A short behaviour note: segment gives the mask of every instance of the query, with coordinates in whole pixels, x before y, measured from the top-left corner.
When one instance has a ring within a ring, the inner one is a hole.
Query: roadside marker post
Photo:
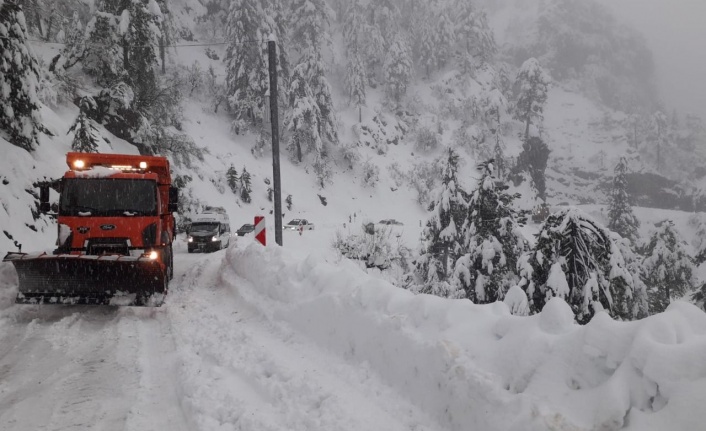
[[[255,227],[254,231],[255,235],[255,239],[259,242],[264,246],[266,246],[266,238],[265,217],[263,216],[254,216],[254,223]]]

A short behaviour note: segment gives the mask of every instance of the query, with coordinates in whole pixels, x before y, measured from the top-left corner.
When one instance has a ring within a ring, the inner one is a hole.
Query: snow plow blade
[[[113,305],[158,306],[162,305],[167,289],[166,274],[158,261],[142,257],[118,256],[63,255],[15,253],[10,251],[2,260],[12,262],[18,275],[19,285],[16,303],[29,304],[98,304]]]

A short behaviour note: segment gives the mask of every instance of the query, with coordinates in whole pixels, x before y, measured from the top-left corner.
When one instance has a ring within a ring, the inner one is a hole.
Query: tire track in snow
[[[436,430],[441,428],[379,381],[373,373],[353,367],[340,358],[318,347],[284,325],[274,324],[240,298],[236,290],[230,287],[234,280],[221,280],[221,262],[214,256],[194,261],[190,273],[185,276],[180,290],[172,298],[183,306],[170,310],[182,366],[179,374],[184,392],[184,403],[196,427],[201,430],[262,430],[266,431],[291,430],[360,430],[364,429],[407,430]]]

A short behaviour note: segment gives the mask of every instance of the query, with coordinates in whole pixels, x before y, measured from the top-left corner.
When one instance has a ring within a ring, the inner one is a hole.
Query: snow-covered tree
[[[81,59],[81,64],[85,72],[94,77],[97,84],[103,86],[112,85],[123,73],[125,64],[124,63],[123,49],[119,32],[119,20],[115,15],[104,12],[96,12],[86,26],[85,33],[83,55]],[[72,60],[68,58],[66,64],[70,64]]]
[[[562,297],[571,307],[579,324],[587,323],[597,311],[605,310],[615,318],[633,318],[634,305],[635,280],[627,265],[620,246],[614,242],[609,230],[577,208],[570,208],[550,215],[546,220],[537,236],[536,245],[523,263],[531,268],[525,268],[520,272],[523,277],[521,283],[528,295],[531,311],[535,313],[540,312],[548,300],[553,297]]]
[[[313,97],[318,107],[320,128],[319,133],[321,138],[331,143],[338,143],[338,133],[331,88],[326,76],[326,67],[323,57],[323,49],[331,44],[329,32],[330,23],[333,13],[324,0],[296,0],[291,4],[292,18],[292,44],[300,54],[299,64],[305,64],[304,74]]]
[[[252,191],[251,186],[251,176],[244,166],[242,172],[240,176],[240,196],[243,202],[247,203],[251,203],[251,195]]]
[[[406,39],[402,34],[398,33],[391,44],[383,67],[386,90],[387,96],[395,105],[399,105],[409,86],[412,76],[412,63],[408,45]]]
[[[229,187],[234,194],[237,194],[238,188],[239,188],[240,178],[237,171],[232,164],[231,164],[226,173],[226,180]]]
[[[317,51],[321,51],[324,47],[331,44],[329,32],[330,23],[333,16],[333,12],[324,0],[292,0],[290,7],[291,14],[290,16],[292,35],[291,39],[293,46],[298,52],[303,53],[310,49]]]
[[[548,147],[540,137],[532,137],[524,141],[522,148],[522,152],[519,154],[515,170],[521,172],[525,172],[529,174],[532,183],[537,192],[537,196],[540,200],[545,201],[546,189],[545,172],[549,157],[550,151]]]
[[[300,64],[304,66],[303,73],[318,108],[319,122],[319,131],[321,139],[333,144],[338,144],[338,133],[331,87],[325,76],[326,69],[321,52],[316,50],[308,50],[305,54]]]
[[[71,145],[72,151],[79,152],[98,152],[98,145],[103,139],[92,121],[89,117],[89,113],[96,110],[96,102],[91,96],[84,96],[79,103],[79,114],[71,127],[67,133],[74,133],[74,137]]]
[[[132,87],[135,93],[134,105],[136,109],[151,106],[157,89],[156,72],[158,65],[158,52],[161,35],[160,25],[161,21],[161,12],[156,3],[151,2],[150,6],[157,9],[149,10],[147,4],[141,1],[132,1],[129,6],[122,12],[119,25],[120,33],[123,37],[124,49],[124,65]]]
[[[21,7],[13,3],[0,3],[0,131],[10,143],[31,152],[36,149],[38,142],[38,135],[42,128],[39,108],[40,104],[37,94],[39,67],[30,47],[27,43],[28,36],[25,21],[25,17]]]
[[[366,26],[363,8],[359,0],[350,0],[346,2],[346,8],[343,17],[343,24],[342,28],[343,38],[347,53],[350,57],[350,53],[362,50],[364,45],[363,44],[364,35]]]
[[[225,60],[226,68],[226,91],[229,104],[235,116],[236,124],[258,124],[262,122],[265,106],[265,96],[269,86],[268,62],[265,53],[266,46],[265,42],[270,30],[267,26],[265,16],[258,0],[235,0],[231,3],[226,25],[226,38],[227,44]],[[240,131],[238,126],[235,131]]]
[[[286,122],[288,131],[290,135],[287,147],[294,160],[301,163],[305,154],[313,151],[318,155],[323,151],[323,143],[320,134],[320,113],[319,108],[310,90],[305,74],[306,65],[300,64],[293,69],[290,82],[289,97],[289,110]]]
[[[64,48],[61,55],[65,58],[64,68],[69,68],[84,57],[85,44],[84,35],[84,28],[80,18],[79,13],[75,10],[71,24],[66,33],[64,40]]]
[[[446,297],[461,298],[465,296],[464,292],[453,287],[449,282],[449,277],[453,272],[453,264],[461,251],[461,234],[460,229],[464,222],[467,211],[466,194],[458,183],[459,155],[452,149],[448,149],[446,153],[446,159],[444,163],[441,186],[435,191],[433,200],[429,207],[431,214],[422,233],[422,247],[419,258],[416,263],[415,271],[422,283],[421,292]]]
[[[359,123],[362,121],[362,106],[365,106],[366,102],[366,92],[367,78],[364,65],[357,51],[350,53],[348,59],[348,66],[346,71],[345,82],[349,98],[349,103],[351,103],[358,108]]]
[[[436,70],[440,63],[438,47],[439,43],[436,25],[428,19],[421,23],[421,29],[419,30],[418,53],[418,59],[420,64],[424,69],[426,78],[429,78],[432,71]]]
[[[484,10],[475,8],[471,2],[465,1],[457,2],[456,27],[457,39],[461,46],[461,50],[460,59],[462,71],[466,74],[470,73],[475,64],[480,64],[488,62],[497,51],[495,40],[487,21],[487,16]]]
[[[525,124],[524,141],[528,140],[530,136],[530,124],[538,126],[543,118],[544,107],[547,100],[549,87],[551,79],[548,73],[543,69],[535,58],[530,58],[523,63],[517,75],[515,82],[515,87],[517,99],[515,103],[514,118]]]
[[[453,22],[449,16],[450,10],[445,8],[440,11],[438,18],[438,22],[435,27],[437,46],[437,65],[442,68],[446,66],[452,55],[453,47],[456,42],[457,35],[456,35]]]
[[[664,311],[672,300],[682,298],[694,288],[695,278],[695,267],[692,258],[685,247],[685,243],[675,228],[672,221],[666,220],[653,232],[644,250],[644,257],[642,264],[644,271],[643,280],[647,286],[650,312],[652,314]]]
[[[527,242],[520,230],[520,226],[524,221],[524,217],[516,211],[512,203],[518,196],[506,193],[508,186],[494,177],[493,159],[483,162],[479,167],[482,173],[476,188],[471,195],[468,204],[468,213],[462,228],[462,240],[461,244],[463,252],[456,262],[453,284],[464,290],[468,298],[475,303],[490,303],[503,299],[508,289],[517,283],[516,267],[520,257],[528,248]]]
[[[627,187],[627,160],[622,156],[614,171],[613,185],[611,191],[608,212],[608,228],[626,238],[630,240],[633,244],[637,244],[638,234],[638,229],[640,224],[633,211],[630,202],[630,198]]]
[[[662,171],[664,166],[664,162],[671,146],[669,135],[669,131],[670,127],[668,118],[662,111],[656,111],[650,119],[647,140],[652,148],[647,149],[651,156],[654,158],[657,171]]]

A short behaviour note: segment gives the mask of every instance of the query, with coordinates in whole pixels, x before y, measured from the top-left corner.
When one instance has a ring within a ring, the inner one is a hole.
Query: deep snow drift
[[[699,430],[706,421],[706,361],[706,314],[691,304],[676,301],[666,312],[636,322],[617,322],[600,313],[585,327],[574,324],[570,309],[561,299],[552,300],[541,314],[529,317],[512,316],[505,304],[482,305],[410,293],[363,272],[356,264],[326,251],[310,253],[311,238],[285,231],[285,248],[260,246],[249,237],[239,238],[229,249],[208,255],[186,255],[182,237],[176,256],[177,273],[168,299],[161,309],[24,306],[12,304],[16,280],[9,264],[0,266],[2,297],[0,316],[0,423],[13,430],[73,424],[100,425],[104,429],[162,429],[166,426],[196,430],[353,430],[368,429],[469,430],[591,430],[596,429]]]

